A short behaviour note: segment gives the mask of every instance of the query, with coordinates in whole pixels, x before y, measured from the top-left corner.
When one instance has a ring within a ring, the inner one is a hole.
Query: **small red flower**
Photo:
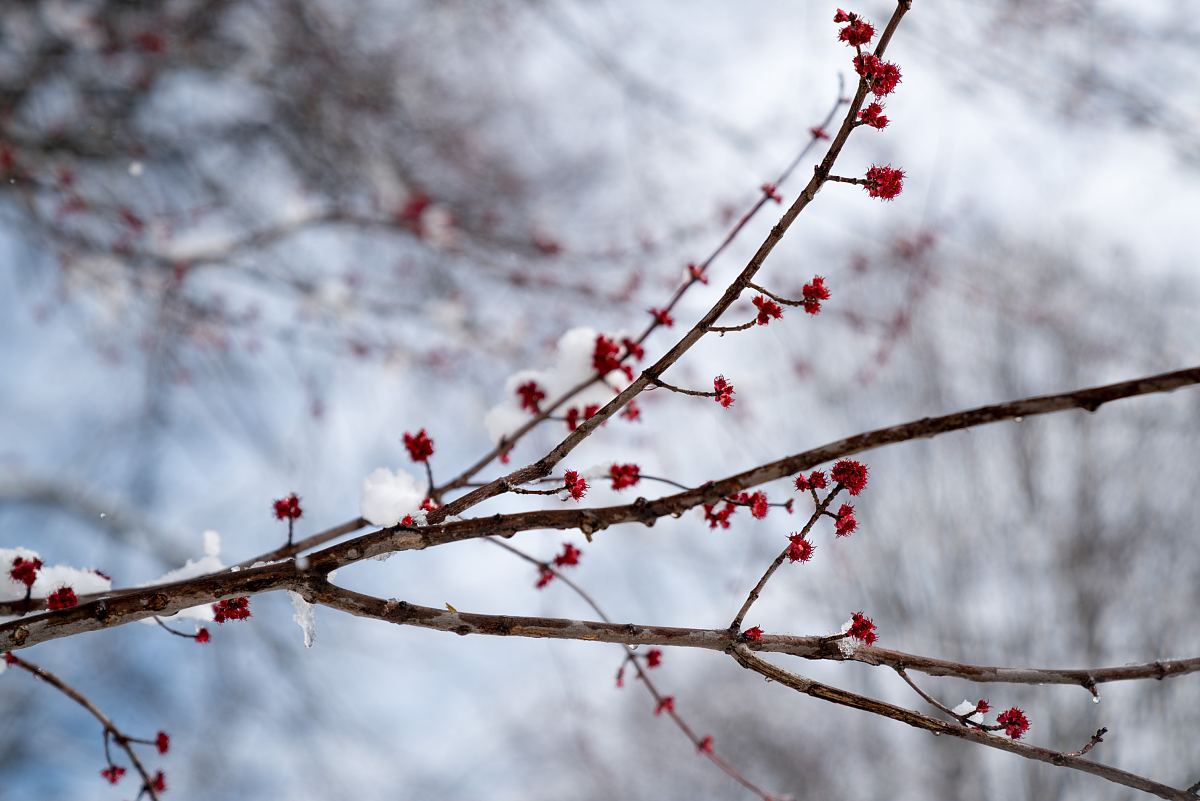
[[[627,353],[634,359],[639,361],[644,359],[645,354],[644,347],[636,341],[628,337],[622,338],[622,344],[625,348]]]
[[[815,550],[815,546],[805,538],[803,534],[794,534],[789,536],[790,545],[787,550],[787,558],[793,563],[798,561],[805,562],[810,560]]]
[[[108,781],[111,786],[117,784],[126,771],[126,769],[119,766],[113,765],[102,771],[99,774]]]
[[[742,635],[746,640],[756,642],[761,641],[763,634],[761,627],[755,625],[755,627],[745,630]]]
[[[279,520],[292,520],[299,519],[302,515],[302,511],[299,498],[294,492],[287,497],[273,501],[273,509],[275,517]]]
[[[546,567],[541,567],[539,570],[539,578],[535,585],[535,589],[542,589],[550,583],[555,577],[555,575],[553,571]]]
[[[50,610],[57,610],[64,609],[76,606],[78,602],[75,592],[70,586],[64,586],[47,596],[47,603]]]
[[[858,117],[862,123],[880,130],[884,129],[888,124],[888,117],[883,114],[884,108],[879,102],[873,102],[859,112]]]
[[[532,414],[537,414],[541,412],[540,406],[540,402],[546,398],[546,394],[535,381],[528,381],[516,387],[516,394],[520,401],[520,405],[522,409],[528,411]]]
[[[714,380],[715,400],[724,408],[729,408],[734,402],[735,389],[731,383],[727,381],[723,375],[718,375]]]
[[[419,508],[421,511],[430,512],[437,510],[439,508],[439,504],[427,496],[421,503]]]
[[[211,637],[207,628],[202,627],[199,628],[194,636],[195,641],[200,644],[210,643]]]
[[[6,652],[4,655],[5,665],[13,665],[18,663],[18,659],[15,655],[10,652]]]
[[[705,735],[701,740],[697,746],[697,750],[701,753],[709,754],[713,754],[713,737],[710,735]]]
[[[810,129],[810,133],[815,140],[826,140],[830,138],[828,134],[821,126],[815,126]]]
[[[779,193],[775,184],[771,183],[764,183],[761,188],[765,196],[770,199],[775,201],[777,204],[781,204],[783,199]]]
[[[769,504],[767,495],[761,491],[757,491],[741,500],[749,505],[752,516],[757,519],[762,519],[766,517],[769,511]]]
[[[687,267],[689,275],[692,279],[706,285],[708,284],[708,279],[704,268],[698,266],[693,263],[689,263]]]
[[[675,324],[673,318],[667,309],[651,308],[650,312],[658,324],[667,327],[671,327]],[[689,265],[689,269],[695,269],[695,265]]]
[[[832,478],[846,488],[852,496],[857,496],[866,486],[868,482],[868,468],[861,463],[853,460],[845,459],[836,462],[831,471]]]
[[[997,724],[1004,727],[1005,734],[1014,740],[1019,739],[1028,731],[1030,724],[1027,718],[1021,709],[1014,707],[1000,713],[997,717]]]
[[[625,667],[624,662],[619,669],[616,675],[616,686],[618,689],[623,688],[624,684],[624,677]]]
[[[570,543],[564,543],[562,553],[554,558],[553,562],[556,567],[571,566],[577,566],[582,552]]]
[[[848,23],[839,33],[839,40],[843,41],[852,46],[858,47],[868,44],[874,35],[874,26],[862,19],[851,16]]]
[[[837,513],[835,522],[836,536],[840,537],[844,536],[848,536],[856,530],[857,522],[854,513],[854,507],[848,504],[842,504]]]
[[[646,652],[646,666],[651,669],[659,667],[662,663],[663,653],[659,648],[653,648]]]
[[[847,633],[851,637],[857,639],[870,646],[877,640],[876,627],[872,620],[864,615],[862,612],[855,612],[852,616],[852,623],[850,628]]]
[[[984,699],[980,699],[977,703],[976,708],[976,712],[982,714],[987,714],[990,709],[988,702]]]
[[[883,97],[893,92],[901,79],[901,73],[899,67],[891,62],[882,62],[876,59],[870,80],[870,88],[872,93],[878,97]]]
[[[819,313],[821,306],[821,302],[830,298],[830,293],[828,289],[825,285],[825,279],[821,276],[814,276],[811,283],[806,283],[803,287],[802,291],[805,311],[810,314],[815,315]]]
[[[903,188],[904,171],[887,166],[876,166],[870,168],[865,175],[868,183],[864,185],[870,197],[891,200],[900,194]]]
[[[43,564],[42,560],[35,558],[26,559],[18,556],[13,561],[10,571],[10,577],[15,581],[19,583],[23,583],[27,588],[31,588],[36,581],[37,575]]]
[[[157,771],[150,784],[154,791],[158,793],[162,793],[166,791],[165,774],[161,771]]]
[[[612,481],[612,489],[618,491],[628,487],[632,487],[639,483],[640,479],[640,469],[638,465],[630,463],[628,464],[614,464],[610,466],[610,477]]]
[[[155,743],[156,748],[159,754],[164,754],[168,753],[170,745],[170,737],[165,731],[159,731],[156,736]]]
[[[577,471],[567,471],[564,476],[564,489],[569,493],[570,497],[577,501],[582,499],[588,489],[588,485],[586,480],[578,475]]]
[[[632,368],[627,365],[622,365],[619,358],[620,348],[613,340],[602,334],[597,336],[595,343],[592,360],[593,367],[602,377],[615,370],[620,370],[632,381]]]
[[[779,304],[772,300],[767,299],[765,296],[760,295],[753,298],[753,304],[757,307],[758,311],[756,319],[756,324],[761,326],[769,323],[771,319],[780,319],[782,316],[782,309]]]
[[[220,624],[230,620],[244,620],[251,617],[248,597],[238,597],[231,599],[220,601],[212,605],[215,622]]]
[[[423,427],[416,435],[406,432],[403,437],[403,442],[409,453],[410,457],[413,462],[427,462],[434,452],[434,442],[428,437]]]
[[[726,504],[721,510],[715,510],[715,506],[710,504],[704,504],[703,509],[705,516],[705,520],[708,524],[710,529],[714,529],[718,527],[725,529],[730,527],[729,519],[736,507],[730,504]]]
[[[670,713],[674,712],[674,696],[666,696],[658,701],[655,712],[656,717],[664,712]]]
[[[855,56],[852,62],[854,68],[856,72],[860,77],[869,79],[875,72],[882,62],[874,55],[868,53]]]
[[[621,413],[622,418],[632,421],[636,421],[640,419],[640,409],[635,400],[630,400]]]
[[[833,19],[835,23],[849,22],[857,16],[853,13],[847,12],[840,8],[838,8]]]

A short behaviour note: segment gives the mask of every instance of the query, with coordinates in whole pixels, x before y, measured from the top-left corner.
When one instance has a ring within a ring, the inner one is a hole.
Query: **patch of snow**
[[[395,473],[386,468],[378,468],[365,479],[362,486],[360,514],[373,525],[383,527],[397,525],[407,514],[415,514],[425,497],[426,491],[423,484],[419,484],[411,474],[402,469]]]

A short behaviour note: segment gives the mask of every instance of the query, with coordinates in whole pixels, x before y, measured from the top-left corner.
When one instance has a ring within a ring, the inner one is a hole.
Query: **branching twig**
[[[102,724],[106,757],[111,768],[113,764],[108,752],[108,740],[110,736],[125,752],[134,768],[141,777],[143,784],[139,797],[143,793],[147,794],[152,801],[158,801],[159,797],[154,787],[154,781],[131,746],[130,742],[147,742],[126,735],[97,707],[88,698],[54,674],[37,665],[11,654],[5,654],[10,664],[22,668],[47,684],[52,686],[84,708]]]

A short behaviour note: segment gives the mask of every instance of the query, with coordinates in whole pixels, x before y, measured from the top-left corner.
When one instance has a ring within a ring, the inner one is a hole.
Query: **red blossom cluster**
[[[824,277],[815,275],[811,282],[804,285],[802,290],[805,312],[816,316],[821,310],[821,302],[830,298],[830,292],[826,286]]]
[[[708,284],[708,278],[706,274],[705,269],[693,263],[689,263],[687,266],[688,273],[690,278],[706,285]]]
[[[782,316],[782,309],[780,305],[774,301],[769,299],[762,295],[758,295],[753,299],[753,303],[758,310],[756,320],[756,324],[761,326],[769,323],[771,319],[780,319]]]
[[[632,380],[633,372],[630,366],[621,364],[620,357],[620,348],[615,341],[600,333],[596,339],[592,359],[593,367],[602,377],[615,370],[620,370],[626,375],[627,379]]]
[[[25,585],[28,591],[36,581],[38,572],[44,564],[39,558],[32,558],[26,559],[19,556],[14,559],[9,573],[12,580]]]
[[[876,97],[883,97],[893,92],[901,79],[901,72],[896,64],[883,61],[871,54],[863,54],[855,57],[852,63],[857,74],[868,82],[870,90]]]
[[[873,102],[858,113],[858,117],[861,123],[880,130],[886,128],[888,121],[888,117],[883,114],[884,108],[879,102]]]
[[[47,604],[50,610],[59,610],[73,607],[77,605],[78,601],[76,594],[72,588],[68,586],[62,586],[47,597]]]
[[[704,504],[703,509],[706,521],[711,529],[719,528],[728,529],[730,526],[729,518],[736,509],[736,505],[726,502],[724,506],[718,511],[715,505],[709,504]]]
[[[742,633],[743,638],[749,641],[756,642],[761,641],[763,634],[761,627],[756,626],[746,630]]]
[[[413,462],[427,462],[434,452],[434,444],[423,427],[416,435],[406,432],[403,436],[403,442]]]
[[[1029,720],[1021,709],[1014,707],[1000,713],[997,717],[997,724],[1003,727],[1006,735],[1015,740],[1021,738],[1028,730],[1030,726]]]
[[[766,198],[773,200],[778,204],[781,204],[783,199],[777,189],[776,185],[772,183],[764,183],[761,188]]]
[[[571,470],[564,473],[564,489],[572,499],[577,501],[582,499],[588,488],[587,480],[583,478],[575,471]]]
[[[674,319],[671,315],[668,309],[652,308],[649,311],[657,324],[667,327],[672,327],[674,324]],[[695,269],[695,265],[689,265],[689,268]]]
[[[573,566],[577,566],[582,552],[571,543],[563,543],[563,552],[554,558],[553,562],[556,567]]]
[[[665,696],[660,699],[656,705],[655,714],[656,716],[660,715],[664,712],[670,713],[674,713],[675,709],[673,696]]]
[[[697,746],[698,753],[712,754],[714,750],[713,737],[710,735],[705,735],[700,741]]]
[[[863,464],[854,460],[844,459],[835,463],[831,471],[831,475],[834,481],[841,484],[852,496],[856,496],[866,487],[868,479],[868,468]]]
[[[208,628],[200,627],[194,636],[195,641],[200,644],[204,644],[210,642],[211,638]]]
[[[150,785],[155,792],[162,793],[166,791],[167,787],[166,788],[165,775],[160,769],[151,780]]]
[[[122,776],[126,773],[126,769],[119,766],[113,765],[102,771],[101,770],[100,775],[107,780],[109,784],[114,785],[118,783]]]
[[[748,506],[753,517],[757,519],[762,519],[766,517],[769,511],[769,503],[768,498],[764,492],[760,491],[752,493],[747,493],[743,492],[732,496],[731,500],[736,503]]]
[[[812,489],[824,489],[828,486],[826,476],[823,471],[815,470],[807,478],[802,474],[798,475],[795,481],[795,486],[797,490],[803,492]]]
[[[540,402],[546,398],[546,393],[535,381],[529,381],[517,386],[515,391],[520,401],[520,405],[522,409],[528,411],[532,414],[539,414],[541,411]]]
[[[985,714],[991,709],[986,699],[980,699],[977,703],[975,712],[981,714]]]
[[[733,385],[722,375],[718,375],[714,380],[715,400],[724,408],[728,408],[733,404],[735,391]]]
[[[865,187],[870,197],[891,200],[901,193],[903,186],[904,170],[893,168],[889,165],[883,166],[876,165],[867,170]]]
[[[870,646],[877,640],[876,627],[872,620],[864,615],[862,612],[855,612],[852,616],[850,629],[846,632],[849,637],[860,640],[866,645]]]
[[[646,660],[646,667],[651,669],[661,666],[663,657],[663,652],[657,648],[653,648],[648,650],[645,656]]]
[[[790,562],[794,563],[798,561],[805,562],[810,560],[815,550],[816,546],[806,539],[804,534],[800,533],[789,535],[789,545],[786,553]]]
[[[640,469],[637,464],[629,463],[627,464],[614,464],[610,466],[609,474],[612,481],[612,489],[617,491],[637,485],[640,480]]]
[[[860,47],[868,44],[873,37],[875,32],[873,26],[853,12],[847,12],[839,8],[834,18],[835,23],[849,23],[840,30],[838,38],[851,46]]]
[[[836,534],[839,537],[848,536],[856,530],[857,522],[854,513],[855,511],[853,506],[849,504],[842,504],[836,514],[835,524]]]
[[[167,754],[170,746],[170,737],[165,731],[158,731],[155,740],[156,748],[159,754]]]
[[[583,407],[582,411],[577,407],[569,407],[563,416],[569,431],[573,431],[577,429],[580,421],[589,419],[597,414],[601,407],[600,404],[588,404]]]
[[[299,519],[302,515],[302,510],[299,498],[294,492],[286,497],[273,501],[273,509],[276,519],[281,520],[292,520]]]
[[[212,605],[215,622],[220,624],[230,620],[244,620],[251,617],[251,612],[249,607],[250,599],[244,596],[217,602]]]

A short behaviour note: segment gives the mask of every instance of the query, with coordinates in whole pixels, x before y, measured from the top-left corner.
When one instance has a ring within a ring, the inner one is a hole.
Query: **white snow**
[[[202,548],[205,555],[195,560],[189,559],[183,566],[170,571],[155,580],[137,586],[144,586],[181,581],[220,571],[226,568],[219,558],[220,548],[220,536],[217,531],[207,530],[202,533]],[[179,611],[172,615],[158,616],[167,619],[180,619],[185,618],[203,621],[213,621],[214,615],[211,604],[206,604]],[[155,618],[147,618],[140,621],[154,626]]]
[[[63,586],[69,586],[79,595],[105,592],[111,589],[111,581],[91,569],[83,569],[60,564],[43,566],[38,572],[37,578],[31,589],[31,598],[44,598]],[[14,601],[24,599],[26,591],[25,585],[12,579],[10,573],[15,558],[34,559],[40,556],[37,552],[21,547],[11,549],[0,549],[0,601]]]
[[[394,473],[389,469],[381,467],[372,472],[363,482],[361,497],[361,515],[375,526],[386,527],[396,525],[407,514],[415,514],[427,494],[423,483],[419,484],[411,474],[402,469]]]
[[[303,633],[305,648],[311,648],[315,640],[315,621],[314,606],[306,601],[300,594],[289,590],[287,594],[290,598],[294,609],[293,619],[300,627]]]
[[[981,722],[983,718],[982,714],[974,711],[978,708],[976,702],[972,702],[965,699],[951,710],[956,714],[960,716],[967,715],[969,720],[976,722]]]

